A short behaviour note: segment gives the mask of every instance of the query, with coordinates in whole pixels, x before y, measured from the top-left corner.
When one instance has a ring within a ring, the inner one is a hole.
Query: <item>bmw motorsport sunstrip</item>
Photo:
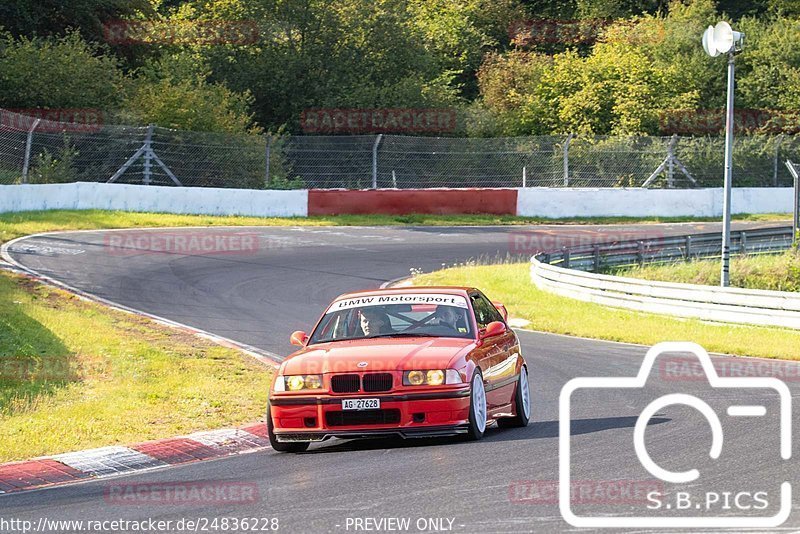
[[[270,392],[267,414],[267,423],[270,442],[276,451],[302,452],[313,442],[333,438],[358,439],[372,437],[400,436],[405,438],[461,435],[480,440],[488,424],[495,422],[502,427],[527,426],[530,417],[531,405],[527,367],[516,335],[507,325],[507,312],[501,304],[490,302],[478,289],[462,287],[409,287],[366,291],[346,294],[335,299],[322,316],[310,335],[298,330],[291,335],[292,344],[303,347],[283,361]]]

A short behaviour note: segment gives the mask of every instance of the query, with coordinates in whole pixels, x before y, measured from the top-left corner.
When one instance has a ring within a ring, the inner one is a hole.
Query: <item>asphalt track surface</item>
[[[552,489],[559,476],[559,391],[568,380],[579,376],[632,377],[637,373],[647,348],[519,330],[529,368],[533,405],[533,422],[525,429],[503,430],[491,427],[481,442],[464,442],[458,439],[335,441],[312,445],[308,453],[293,455],[268,451],[0,497],[0,517],[21,519],[164,520],[231,518],[278,518],[281,532],[399,532],[362,521],[408,517],[410,532],[436,531],[436,523],[423,523],[427,518],[441,518],[451,532],[560,532],[575,529],[563,520]],[[257,250],[241,254],[152,253],[109,248],[110,232],[89,232],[33,237],[17,242],[9,251],[14,260],[31,269],[108,300],[240,341],[277,354],[289,354],[288,336],[294,329],[309,329],[325,305],[340,292],[374,287],[418,269],[428,271],[468,259],[504,257],[541,244],[565,243],[718,230],[714,224],[665,226],[389,228],[235,228],[213,232],[254,233],[258,240]],[[799,461],[779,458],[778,396],[767,390],[716,389],[657,364],[645,388],[634,391],[578,391],[571,408],[571,469],[577,513],[584,515],[626,515],[673,516],[701,510],[702,515],[774,515],[779,508],[778,486],[785,480],[798,487]],[[687,485],[661,484],[638,463],[633,451],[633,429],[642,407],[658,396],[681,391],[702,397],[720,416],[724,430],[724,451],[716,462],[708,459],[712,431],[700,413],[681,406],[665,406],[654,415],[646,431],[647,451],[657,463],[670,470],[700,469],[701,478]],[[258,498],[243,504],[112,504],[103,499],[109,485],[182,482],[253,483]],[[724,408],[732,404],[765,405],[767,416],[727,418]],[[654,488],[665,493],[662,503],[675,503],[671,510],[646,511],[644,493]],[[691,509],[676,512],[678,490],[690,493]],[[767,492],[765,510],[754,510],[754,493]],[[781,529],[800,529],[800,514],[793,513]],[[741,492],[744,511],[723,504]],[[715,492],[723,503],[700,510]],[[184,229],[168,233],[201,234],[206,230]],[[799,375],[796,366],[787,363],[781,370]],[[793,398],[798,394],[797,381],[788,381]],[[731,335],[746,335],[746,329],[731,327]],[[160,230],[135,230],[136,237]],[[634,531],[657,531],[645,526]]]

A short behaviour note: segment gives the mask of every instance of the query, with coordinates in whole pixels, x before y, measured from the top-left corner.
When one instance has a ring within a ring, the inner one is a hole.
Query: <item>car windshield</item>
[[[330,307],[310,337],[310,344],[326,342],[385,337],[444,337],[471,338],[473,333],[466,300],[459,295],[412,294],[408,295],[396,295],[361,297],[336,301]]]

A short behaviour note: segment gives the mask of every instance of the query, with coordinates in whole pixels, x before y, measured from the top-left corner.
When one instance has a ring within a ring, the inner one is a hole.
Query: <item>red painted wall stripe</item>
[[[308,190],[308,215],[366,214],[406,215],[411,213],[444,215],[453,214],[475,214],[516,215],[517,203],[517,189],[497,189],[480,188],[474,189],[360,190]]]

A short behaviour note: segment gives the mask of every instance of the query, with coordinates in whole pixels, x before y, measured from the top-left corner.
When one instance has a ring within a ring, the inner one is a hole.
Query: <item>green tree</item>
[[[554,123],[548,102],[542,93],[541,82],[544,75],[551,67],[553,62],[550,57],[538,53],[517,50],[502,54],[489,54],[478,72],[478,78],[483,106],[496,117],[496,123],[483,133],[492,132],[496,135],[511,135],[544,134],[549,133]]]
[[[106,110],[115,108],[121,102],[126,85],[126,79],[119,68],[117,59],[105,53],[103,49],[88,44],[75,32],[59,38],[12,38],[8,33],[0,37],[0,107],[13,108],[97,108]]]
[[[255,131],[252,127],[252,118],[248,110],[252,99],[249,94],[236,94],[222,84],[189,79],[176,81],[169,79],[163,79],[158,81],[140,83],[126,102],[122,114],[123,120],[140,124],[153,123],[163,127],[178,129],[211,132],[241,133]]]
[[[87,39],[99,42],[103,40],[103,23],[112,20],[121,19],[142,14],[152,15],[154,9],[148,0],[4,0],[0,5],[0,20],[3,26],[16,37],[26,37],[30,38],[65,35],[70,29],[77,30]]]

